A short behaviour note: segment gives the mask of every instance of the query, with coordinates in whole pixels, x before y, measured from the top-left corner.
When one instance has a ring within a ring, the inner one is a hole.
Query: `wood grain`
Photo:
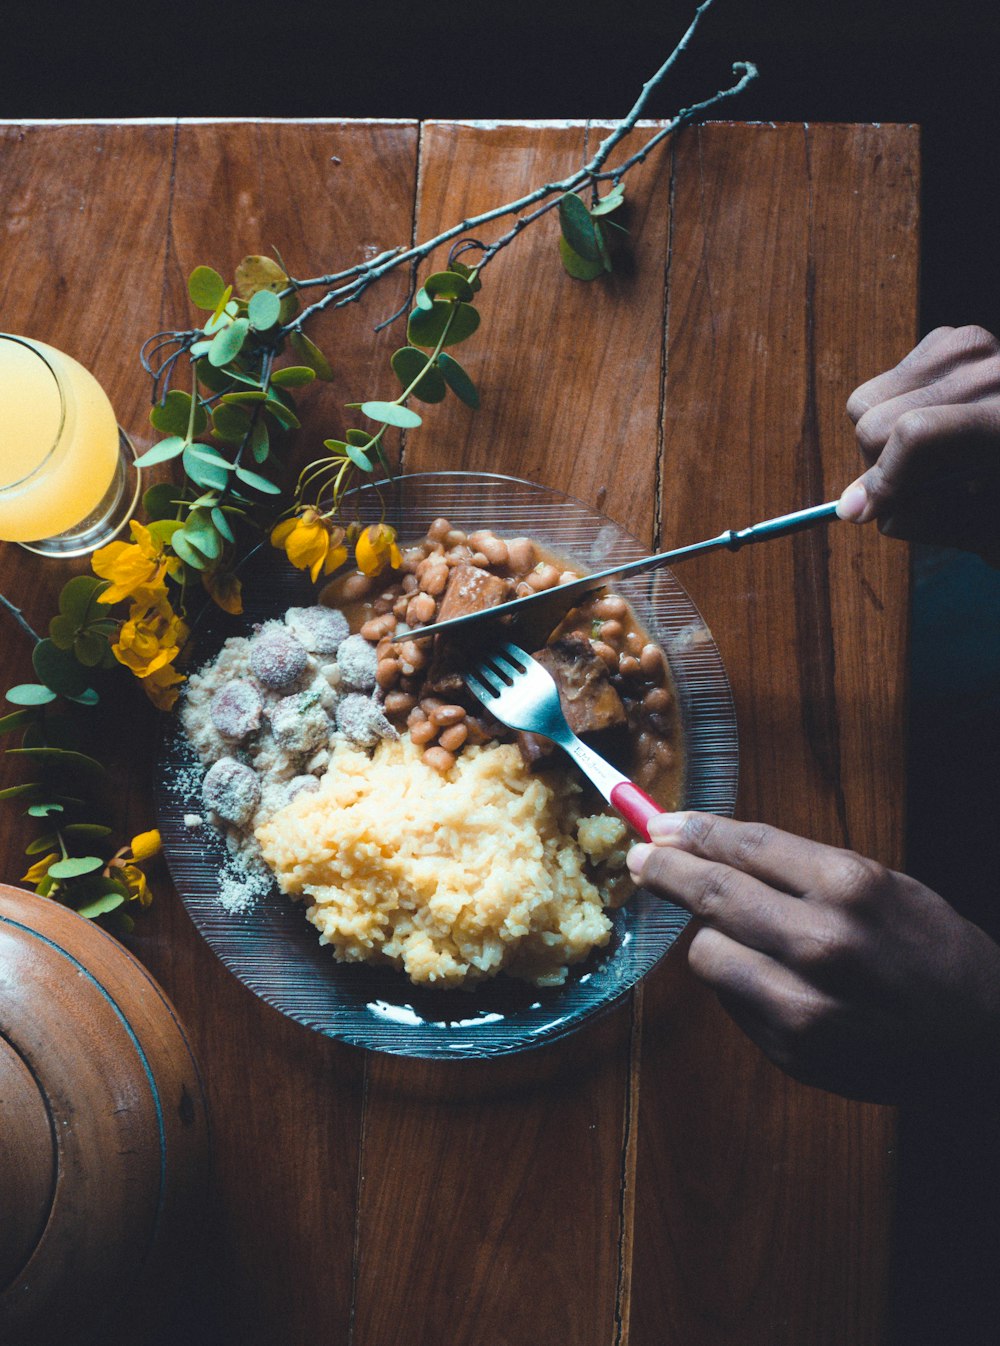
[[[312,1034],[262,1005],[217,964],[160,876],[156,902],[131,943],[177,1005],[203,1067],[213,1122],[215,1167],[201,1267],[168,1320],[132,1324],[120,1346],[336,1343],[521,1346],[549,1339],[593,1346],[871,1346],[884,1340],[892,1117],[792,1084],[761,1058],[690,976],[678,948],[634,999],[562,1044],[490,1065],[369,1058]],[[843,403],[855,383],[896,361],[912,342],[916,295],[917,135],[911,127],[712,126],[688,132],[629,178],[631,259],[611,280],[586,287],[561,274],[551,216],[499,255],[484,279],[482,328],[459,353],[484,399],[477,414],[448,399],[401,448],[406,469],[468,468],[522,475],[581,497],[651,544],[686,541],[836,495],[857,465]],[[140,448],[150,439],[136,348],[156,326],[186,316],[185,275],[198,262],[229,272],[243,254],[278,246],[293,271],[317,272],[429,233],[580,163],[585,128],[342,123],[0,127],[0,233],[8,262],[0,274],[2,325],[66,348],[99,376]],[[831,529],[686,564],[679,576],[713,627],[734,687],[743,761],[739,811],[897,864],[901,861],[906,553],[867,530]],[[305,393],[295,461],[347,424],[343,402],[396,393],[386,357],[402,337],[370,330],[402,300],[402,276],[357,305],[321,320],[315,337],[335,360],[337,382]],[[149,826],[155,732],[138,699],[118,719],[122,826]],[[69,568],[1,546],[0,585],[43,627]],[[0,644],[3,686],[30,676],[28,643],[17,633]],[[9,808],[0,817],[0,851],[16,880],[25,826]]]

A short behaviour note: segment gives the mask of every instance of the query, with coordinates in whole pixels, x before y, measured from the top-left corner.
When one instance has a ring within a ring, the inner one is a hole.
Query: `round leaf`
[[[79,704],[90,706],[98,704],[100,698],[97,692],[91,688],[87,688],[81,694],[68,697],[67,699]],[[106,656],[111,655],[110,645],[105,643],[102,653],[102,662]]]
[[[31,805],[26,811],[29,816],[40,817],[45,817],[52,813],[64,812],[63,805],[56,803],[42,803]]]
[[[599,260],[593,262],[585,260],[570,247],[565,238],[561,237],[559,241],[559,250],[564,268],[570,276],[579,280],[590,281],[604,273],[603,263]]]
[[[105,776],[105,769],[99,762],[85,754],[61,748],[44,745],[7,750],[9,755],[24,756],[57,769],[89,775]]]
[[[168,392],[163,400],[152,407],[149,416],[150,423],[158,430],[165,435],[187,438],[191,416],[192,397],[188,392],[174,389]],[[195,410],[193,429],[193,434],[199,434],[205,427],[207,420],[205,411],[199,403]]]
[[[193,303],[199,308],[209,311],[214,311],[224,295],[226,287],[223,278],[212,268],[205,266],[198,266],[191,274],[188,281],[188,292]]]
[[[61,880],[76,877],[102,869],[105,862],[97,857],[70,857],[56,862],[48,869],[48,875],[53,878]]]
[[[309,366],[287,366],[274,371],[271,376],[271,384],[278,387],[296,387],[303,386],[313,381],[317,376],[315,370]]]
[[[462,402],[474,409],[478,409],[480,402],[476,387],[462,365],[444,351],[439,355],[438,362],[441,373],[448,386]]]
[[[34,669],[40,680],[57,693],[65,695],[78,695],[87,688],[87,674],[71,652],[59,648],[51,639],[43,639],[34,648],[32,658]]]
[[[451,298],[467,301],[472,299],[472,288],[467,280],[457,272],[446,270],[431,275],[424,283],[423,290],[432,297]]]
[[[401,428],[414,428],[422,423],[421,417],[410,409],[393,402],[377,401],[368,401],[361,405],[362,412],[374,420]]]
[[[433,308],[433,299],[424,288],[419,288],[415,295],[415,302],[418,308],[429,311]]]
[[[290,344],[303,362],[315,371],[317,378],[323,381],[331,381],[333,377],[332,367],[323,352],[307,337],[299,331],[293,331],[290,337]]]
[[[234,278],[236,293],[244,300],[251,300],[256,293],[263,291],[277,292],[287,288],[290,279],[280,265],[271,258],[261,255],[247,255],[237,266]]]
[[[436,346],[444,335],[444,346],[457,344],[472,335],[479,326],[480,316],[476,308],[466,303],[436,300],[431,311],[415,309],[411,312],[407,330],[407,338],[411,345],[428,348]]]
[[[419,382],[412,387],[412,395],[426,403],[434,403],[442,401],[446,395],[446,385],[441,373],[434,365],[429,365],[427,355],[413,346],[405,346],[394,352],[390,362],[403,388],[409,390],[419,377]]]
[[[363,449],[367,449],[371,445],[373,437],[369,432],[355,428],[351,428],[346,431],[346,437],[347,442]]]
[[[87,919],[94,919],[113,911],[123,905],[126,900],[125,896],[119,891],[112,891],[103,894],[77,908],[77,913]]]
[[[265,331],[273,327],[280,317],[281,301],[273,290],[264,288],[256,291],[250,299],[248,307],[248,317],[253,328],[259,331]]]
[[[100,664],[108,647],[108,640],[98,633],[90,631],[83,631],[76,638],[73,644],[73,653],[77,660],[86,667],[93,668]]]
[[[97,593],[107,587],[106,583],[88,575],[78,575],[66,583],[59,596],[59,610],[61,614],[75,620],[77,624],[82,624],[92,612]]]
[[[235,543],[235,538],[230,524],[225,514],[221,508],[216,507],[211,510],[211,519],[217,531],[224,539],[230,543]]]
[[[158,442],[138,457],[135,461],[136,467],[141,468],[149,467],[173,459],[184,451],[187,442],[182,436],[173,436]]]
[[[0,718],[0,736],[7,733],[34,723],[37,717],[33,709],[29,708],[13,712]]]
[[[367,473],[372,472],[372,463],[361,449],[349,443],[345,443],[343,446],[344,451],[348,458],[361,470]]]
[[[204,570],[207,566],[207,560],[194,547],[187,538],[183,530],[174,535],[173,544],[175,553],[187,564],[197,570]]]
[[[228,465],[216,455],[210,458],[206,455],[213,452],[204,445],[190,445],[183,451],[183,465],[187,476],[198,485],[207,489],[222,490],[227,489],[229,482],[229,474]]]
[[[30,684],[19,684],[9,689],[6,694],[6,699],[15,705],[28,706],[36,706],[46,704],[55,700],[57,693],[47,686],[35,683]]]
[[[595,225],[583,201],[576,194],[568,193],[560,198],[559,211],[560,223],[563,237],[575,253],[586,261],[593,263],[601,260],[599,249],[595,234]]]
[[[624,196],[625,192],[624,183],[619,182],[588,211],[592,218],[610,214],[619,209],[624,203]]]
[[[250,442],[251,451],[256,462],[260,464],[266,461],[270,452],[269,433],[266,422],[262,419],[258,419],[252,426]]]
[[[195,509],[190,514],[183,530],[184,536],[200,553],[209,559],[216,559],[221,553],[221,540],[208,512],[201,509]]]
[[[241,443],[252,427],[250,413],[242,406],[236,403],[221,402],[214,407],[212,418],[213,433],[225,442],[235,444]]]
[[[250,328],[249,320],[245,318],[237,318],[230,325],[219,332],[214,338],[208,354],[208,362],[217,368],[229,363],[239,354]]]
[[[145,491],[142,498],[143,509],[148,519],[153,521],[168,518],[175,514],[180,491],[179,487],[170,482],[165,482],[154,485]]]

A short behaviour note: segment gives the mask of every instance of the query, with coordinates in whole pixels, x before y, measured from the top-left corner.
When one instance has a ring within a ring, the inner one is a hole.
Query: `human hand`
[[[823,845],[766,826],[697,813],[661,814],[648,823],[652,842],[632,847],[627,860],[635,881],[692,912],[704,922],[691,943],[687,959],[693,971],[715,989],[725,1009],[771,1060],[800,1081],[854,1098],[885,1103],[929,1096],[984,1066],[995,1076],[1000,1072],[1000,947],[921,883],[850,852]]]
[[[935,328],[894,368],[859,386],[846,403],[868,470],[844,491],[838,507],[839,517],[863,524],[877,518],[881,531],[889,536],[964,548],[1000,565],[1000,340],[980,327]]]

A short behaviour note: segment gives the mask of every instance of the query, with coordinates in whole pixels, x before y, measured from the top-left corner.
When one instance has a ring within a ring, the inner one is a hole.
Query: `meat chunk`
[[[508,581],[487,571],[474,566],[459,564],[451,570],[435,620],[441,622],[499,605],[508,598]]]
[[[599,735],[607,737],[609,731],[620,731],[627,723],[624,705],[610,680],[606,664],[594,651],[589,641],[582,635],[571,633],[536,652],[534,658],[552,674],[559,690],[561,705],[568,725],[578,736]],[[550,741],[535,734],[521,732],[516,737],[525,764],[532,767],[550,757],[555,748]]]
[[[535,653],[534,658],[553,675],[559,690],[562,707],[569,727],[578,735],[600,732],[625,725],[626,715],[622,701],[610,680],[606,664],[594,651],[589,641],[584,636],[574,633],[563,637]]]

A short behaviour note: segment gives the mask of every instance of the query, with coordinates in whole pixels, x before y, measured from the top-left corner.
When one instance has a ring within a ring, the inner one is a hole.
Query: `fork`
[[[651,817],[664,812],[663,808],[627,777],[579,739],[568,726],[561,707],[557,685],[550,672],[515,644],[507,642],[482,660],[475,669],[462,675],[468,688],[496,719],[514,729],[538,734],[551,740],[564,749],[629,825],[648,841],[648,822]]]

